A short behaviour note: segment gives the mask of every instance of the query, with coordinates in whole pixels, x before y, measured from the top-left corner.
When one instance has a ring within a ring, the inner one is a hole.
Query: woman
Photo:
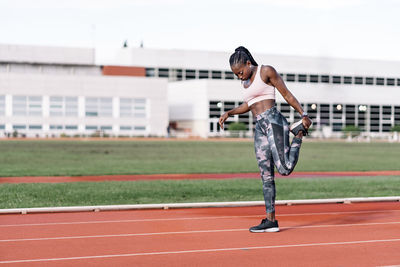
[[[288,89],[280,76],[272,66],[264,65],[259,66],[247,49],[241,46],[237,48],[230,58],[230,66],[235,75],[241,80],[244,88],[244,103],[239,106],[225,113],[220,117],[219,122],[221,129],[229,116],[237,114],[242,114],[251,111],[253,116],[256,120],[254,139],[255,152],[259,167],[263,184],[263,192],[265,203],[267,216],[259,225],[249,228],[250,232],[279,232],[278,222],[275,218],[275,197],[274,164],[281,175],[288,175],[293,171],[298,159],[303,135],[307,135],[307,130],[312,123],[307,114],[303,110],[301,106],[297,100]],[[275,87],[279,91],[286,101],[290,105],[302,116],[302,120],[294,124],[289,128],[287,120],[275,107]],[[289,130],[295,135],[290,145],[289,141]]]

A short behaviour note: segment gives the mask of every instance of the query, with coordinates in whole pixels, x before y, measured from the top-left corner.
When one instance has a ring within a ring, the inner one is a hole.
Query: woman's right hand
[[[220,116],[219,120],[219,124],[222,130],[223,128],[224,130],[224,122],[228,119],[229,115],[228,112],[225,112],[224,114]]]

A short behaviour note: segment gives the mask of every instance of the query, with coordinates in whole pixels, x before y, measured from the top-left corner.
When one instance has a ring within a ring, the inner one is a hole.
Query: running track
[[[264,207],[219,208],[99,212],[13,215],[0,215],[0,266],[178,266],[348,266],[387,266],[400,265],[400,202],[380,202],[376,203],[302,205],[295,206],[278,206],[277,211],[281,232],[277,233],[248,233],[248,227],[258,223],[264,214]]]
[[[150,180],[158,180],[165,179],[172,180],[195,179],[223,179],[240,178],[259,179],[259,173],[214,173],[209,174],[205,173],[203,174],[161,174],[139,175],[111,175],[89,176],[62,176],[50,177],[46,176],[22,177],[0,177],[0,183],[54,183],[77,182],[89,182],[112,181],[127,181]],[[393,170],[391,171],[369,171],[359,172],[355,171],[339,172],[295,172],[288,176],[282,176],[276,173],[276,177],[283,178],[312,178],[358,176],[400,176],[400,170]]]

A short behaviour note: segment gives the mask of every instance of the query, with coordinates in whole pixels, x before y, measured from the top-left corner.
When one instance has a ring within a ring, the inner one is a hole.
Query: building
[[[341,132],[344,127],[352,125],[357,126],[363,131],[372,135],[381,135],[390,131],[394,125],[400,124],[400,62],[369,60],[305,57],[293,56],[265,55],[253,53],[257,62],[274,66],[280,74],[288,87],[299,100],[314,122],[313,128],[322,135],[331,136]],[[202,137],[220,135],[221,131],[217,122],[220,115],[224,112],[240,104],[242,100],[242,90],[239,82],[230,70],[228,60],[231,53],[196,51],[161,50],[133,48],[120,50],[117,57],[118,64],[142,67],[147,77],[163,77],[169,79],[169,107],[170,121],[186,131]],[[277,92],[277,104],[282,113],[292,122],[300,118]],[[235,115],[228,122],[237,121],[245,123],[250,135],[254,126],[254,122],[251,114]]]
[[[115,60],[105,65],[95,65],[95,51],[91,49],[0,45],[0,133],[12,134],[16,132],[28,136],[45,136],[106,134],[114,136],[166,136],[168,126],[177,136],[199,136],[204,137],[224,135],[217,122],[222,113],[242,103],[242,89],[239,81],[230,70],[228,60],[231,53],[223,52],[176,50],[165,50],[138,48],[121,48],[116,51]],[[400,122],[400,62],[270,55],[252,54],[257,62],[274,66],[293,93],[314,121],[314,132],[328,137],[340,133],[344,127],[354,125],[371,135],[383,135]],[[291,123],[300,118],[277,91],[277,106]],[[246,123],[247,135],[252,136],[254,125],[253,116],[249,113],[231,117],[226,124],[236,121]]]
[[[119,68],[95,66],[94,49],[45,47],[0,45],[0,134],[5,135],[15,135],[47,137],[64,135],[71,136],[103,135],[120,136],[165,136],[168,124],[167,85],[167,80],[162,78],[149,79],[141,77],[110,76],[120,73]]]

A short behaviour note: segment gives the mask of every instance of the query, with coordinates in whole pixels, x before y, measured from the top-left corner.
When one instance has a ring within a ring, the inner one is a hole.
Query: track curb
[[[264,201],[242,201],[240,202],[209,202],[187,203],[175,203],[153,204],[118,205],[81,206],[59,207],[26,208],[6,209],[0,209],[0,214],[17,214],[40,213],[51,213],[74,212],[86,212],[91,211],[95,212],[106,211],[136,210],[153,209],[163,209],[194,208],[226,207],[239,207],[260,206],[264,206]],[[392,196],[388,197],[369,197],[347,198],[319,199],[289,200],[280,200],[276,201],[275,205],[285,205],[289,206],[293,205],[312,204],[347,204],[365,202],[400,202],[400,196]]]

